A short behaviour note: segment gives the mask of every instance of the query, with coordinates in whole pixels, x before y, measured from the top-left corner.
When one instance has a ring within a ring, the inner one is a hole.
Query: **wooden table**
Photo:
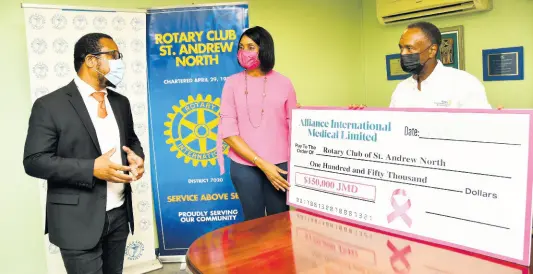
[[[460,274],[518,274],[531,273],[528,268],[474,254],[411,240],[360,227],[331,220],[301,211],[292,211],[229,226],[207,234],[196,240],[190,247],[186,256],[188,269],[193,273],[244,273],[249,274],[272,273],[305,273],[309,274],[320,273],[342,274],[347,273],[378,273],[413,274],[417,273],[442,274],[447,273]]]

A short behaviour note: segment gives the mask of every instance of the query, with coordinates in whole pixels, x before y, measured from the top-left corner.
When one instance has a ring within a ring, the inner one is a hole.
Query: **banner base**
[[[184,255],[177,255],[173,256],[159,256],[159,260],[163,263],[185,263],[186,261],[186,256]]]
[[[161,269],[163,266],[159,260],[155,259],[156,260],[149,261],[135,265],[124,268],[123,273],[126,274],[142,274],[156,270]]]

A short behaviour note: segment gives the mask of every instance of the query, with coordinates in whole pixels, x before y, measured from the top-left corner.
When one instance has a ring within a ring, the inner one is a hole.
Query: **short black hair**
[[[274,42],[272,37],[270,33],[265,29],[259,26],[255,26],[246,30],[240,37],[239,42],[240,42],[243,36],[247,36],[256,43],[259,47],[259,53],[258,57],[260,61],[260,68],[263,73],[269,73],[274,67],[275,63]]]
[[[113,39],[112,37],[106,34],[100,33],[90,33],[81,37],[76,43],[74,49],[74,67],[76,72],[79,72],[80,69],[85,60],[86,56],[91,53],[95,53],[101,51],[102,47],[99,41],[104,38]]]
[[[409,25],[407,28],[412,29],[412,28],[416,28],[420,29],[431,42],[432,44],[436,44],[439,49],[442,41],[442,38],[440,30],[434,24],[427,22],[417,22]]]

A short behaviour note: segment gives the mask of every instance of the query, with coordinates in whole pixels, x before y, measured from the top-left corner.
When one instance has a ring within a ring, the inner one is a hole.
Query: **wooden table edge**
[[[404,240],[411,241],[424,245],[433,247],[438,249],[452,251],[450,252],[458,253],[475,258],[520,270],[522,270],[521,274],[525,274],[530,273],[533,264],[526,266],[513,263],[506,261],[501,261],[495,258],[459,249],[452,248],[448,246],[426,241],[415,240],[410,237],[397,235],[390,232],[386,232],[353,224],[348,223],[330,218],[325,216],[321,216],[304,210],[296,209],[294,212],[306,214],[325,219],[334,222],[347,225],[361,229],[367,230],[371,232],[394,237]],[[185,262],[188,272],[194,274],[203,274],[190,258],[189,249],[188,249],[185,255]],[[193,242],[189,248],[192,246],[202,238],[209,234],[213,234],[218,231],[222,231],[231,226],[241,225],[246,222],[237,223],[216,229],[201,236]],[[531,256],[533,259],[533,243],[532,248]],[[533,230],[531,230],[532,237],[533,239]],[[281,214],[288,214],[286,213],[278,213]],[[290,218],[290,212],[289,214],[289,220]]]
[[[203,273],[199,271],[190,260],[189,257],[189,253],[187,252],[185,257],[186,265],[187,268],[191,273],[196,274],[201,274]]]

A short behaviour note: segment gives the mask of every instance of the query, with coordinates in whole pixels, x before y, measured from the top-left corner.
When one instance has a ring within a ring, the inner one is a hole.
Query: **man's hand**
[[[114,182],[119,183],[129,183],[133,180],[132,176],[124,174],[124,173],[120,171],[130,171],[131,169],[130,167],[124,166],[114,163],[109,158],[115,153],[116,149],[114,148],[107,152],[96,159],[94,163],[93,175],[97,178],[106,181]]]
[[[135,181],[139,179],[143,176],[144,172],[144,160],[133,152],[129,147],[123,146],[123,150],[127,153],[127,158],[131,172],[135,178]]]

